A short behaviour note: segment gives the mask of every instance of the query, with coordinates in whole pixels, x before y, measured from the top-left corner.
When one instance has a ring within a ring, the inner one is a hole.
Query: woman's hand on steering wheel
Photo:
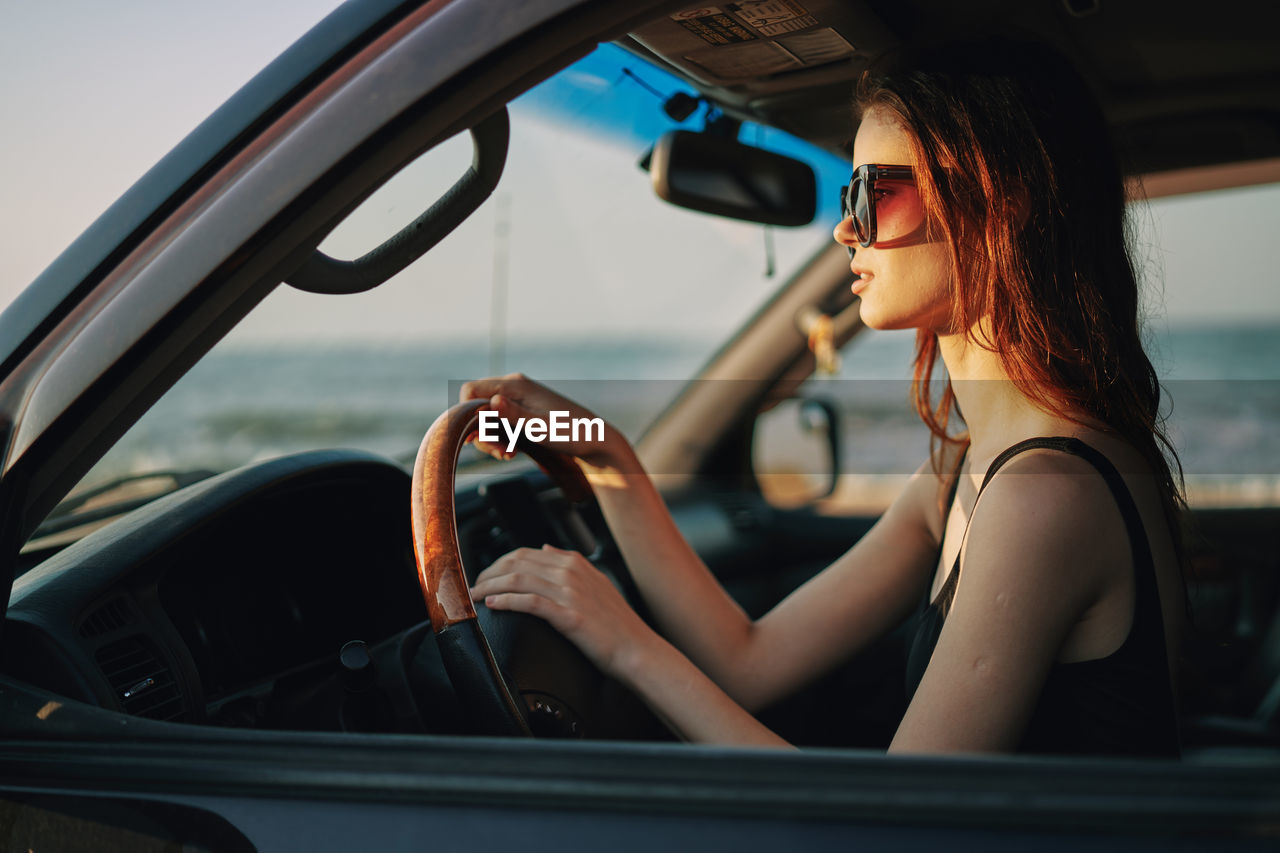
[[[538,418],[548,422],[552,412],[566,412],[569,419],[593,419],[599,417],[591,411],[522,374],[514,373],[504,376],[479,379],[464,383],[460,392],[460,402],[476,399],[488,400],[489,408],[513,425],[521,418]],[[543,442],[547,447],[565,455],[579,459],[592,466],[609,467],[630,452],[630,447],[621,433],[605,421],[602,441],[589,440],[592,431],[583,430],[587,440]],[[476,447],[497,459],[510,459],[515,453],[507,451],[505,431],[502,444],[496,444],[475,440]]]
[[[473,601],[483,600],[489,609],[519,611],[537,616],[545,620],[571,641],[600,669],[610,675],[621,678],[628,665],[625,656],[643,649],[645,642],[659,639],[630,606],[608,578],[579,553],[544,545],[540,549],[520,548],[508,553],[480,573],[470,592]]]

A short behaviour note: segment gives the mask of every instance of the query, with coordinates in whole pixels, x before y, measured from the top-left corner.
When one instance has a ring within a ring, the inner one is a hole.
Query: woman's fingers
[[[512,373],[498,377],[488,377],[464,382],[460,388],[459,402],[475,399],[490,399],[496,394],[503,394],[521,396],[525,393],[542,387],[521,373]]]
[[[470,592],[473,601],[483,600],[490,609],[520,611],[541,617],[571,640],[602,669],[612,672],[620,650],[651,635],[609,579],[579,553],[546,545],[539,549],[521,548],[503,556],[480,574]]]
[[[478,576],[469,593],[473,601],[482,601],[491,609],[524,612],[543,618],[563,633],[571,632],[581,621],[572,610],[582,597],[573,583],[574,558],[586,561],[574,552],[538,550],[523,548],[505,555]]]
[[[549,575],[549,571],[557,571],[549,566],[527,565],[478,581],[470,590],[473,601],[481,600],[492,594],[509,592],[524,593],[535,593],[562,603],[561,599],[567,596],[567,592],[559,581]]]
[[[497,413],[499,417],[511,423],[515,423],[521,420],[528,420],[534,417],[545,418],[548,413],[537,411],[510,397],[501,393],[496,393],[489,398],[488,408]],[[502,434],[502,439],[506,440],[508,436]],[[501,427],[498,433],[502,433]]]
[[[459,401],[463,402],[473,399],[487,399],[499,392],[501,384],[505,381],[505,377],[486,377],[481,379],[471,380],[463,383],[460,389]]]
[[[610,465],[629,456],[630,448],[624,437],[598,415],[522,374],[515,374],[467,381],[460,388],[460,400],[484,400],[500,419],[486,418],[488,432],[484,440],[477,440],[476,445],[485,452],[501,460],[513,456],[516,436],[544,445],[564,455],[596,465]]]
[[[502,420],[496,424],[490,423],[487,432],[483,428],[484,424],[483,417],[480,426],[466,437],[466,442],[474,442],[475,446],[483,452],[500,460],[512,459],[516,451],[510,436],[501,426]],[[498,417],[509,423],[513,423],[529,419],[533,413],[511,399],[495,393],[488,400],[488,410],[497,413]],[[482,436],[488,438],[495,440],[482,440]]]
[[[558,565],[558,560],[554,557],[539,549],[519,548],[499,557],[492,565],[485,569],[477,576],[476,584],[518,570],[522,565],[552,567]]]
[[[542,596],[531,593],[508,592],[491,594],[485,597],[485,605],[491,609],[518,611],[538,616],[553,622],[550,616],[553,609],[558,609],[558,605]]]
[[[522,548],[503,556],[478,576],[469,593],[473,601],[487,600],[490,595],[510,593],[536,594],[565,607],[580,603],[598,573],[580,554],[570,551]]]
[[[487,401],[489,410],[496,412],[503,421],[499,421],[496,431],[491,423],[488,436],[496,436],[496,440],[480,440],[479,430],[468,437],[467,441],[472,441],[479,450],[497,459],[507,460],[515,455],[512,439],[501,427],[502,422],[515,423],[535,417],[545,418],[545,413],[522,402],[526,397],[536,396],[536,392],[546,390],[521,374],[515,373],[500,377],[493,377],[467,381],[460,387],[459,402],[480,399]]]

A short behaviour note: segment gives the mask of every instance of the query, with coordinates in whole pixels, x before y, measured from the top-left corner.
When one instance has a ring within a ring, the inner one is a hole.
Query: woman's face
[[[868,326],[878,329],[926,328],[939,332],[947,332],[951,316],[951,275],[948,254],[944,243],[924,240],[922,227],[899,239],[878,227],[877,243],[863,249],[859,244],[851,218],[845,218],[835,227],[834,240],[857,250],[850,269],[860,277],[852,283],[852,291],[861,297],[860,316]],[[913,166],[907,135],[890,113],[873,108],[864,115],[855,139],[853,164],[855,169],[864,164]],[[877,218],[880,222],[911,221],[914,206],[915,222],[923,223],[918,193],[912,184],[895,183],[876,187]]]

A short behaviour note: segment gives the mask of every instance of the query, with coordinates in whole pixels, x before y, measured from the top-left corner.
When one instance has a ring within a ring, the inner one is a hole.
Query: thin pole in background
[[[506,193],[497,193],[495,197],[495,220],[491,298],[491,310],[489,360],[489,372],[493,377],[504,373],[508,281],[510,219],[510,196]]]

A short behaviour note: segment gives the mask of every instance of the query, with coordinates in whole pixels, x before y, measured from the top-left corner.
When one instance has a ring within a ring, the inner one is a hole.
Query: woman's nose
[[[854,250],[860,246],[860,244],[853,227],[852,217],[844,217],[835,227],[833,231],[833,239],[838,243],[847,247],[850,251],[851,257]]]

